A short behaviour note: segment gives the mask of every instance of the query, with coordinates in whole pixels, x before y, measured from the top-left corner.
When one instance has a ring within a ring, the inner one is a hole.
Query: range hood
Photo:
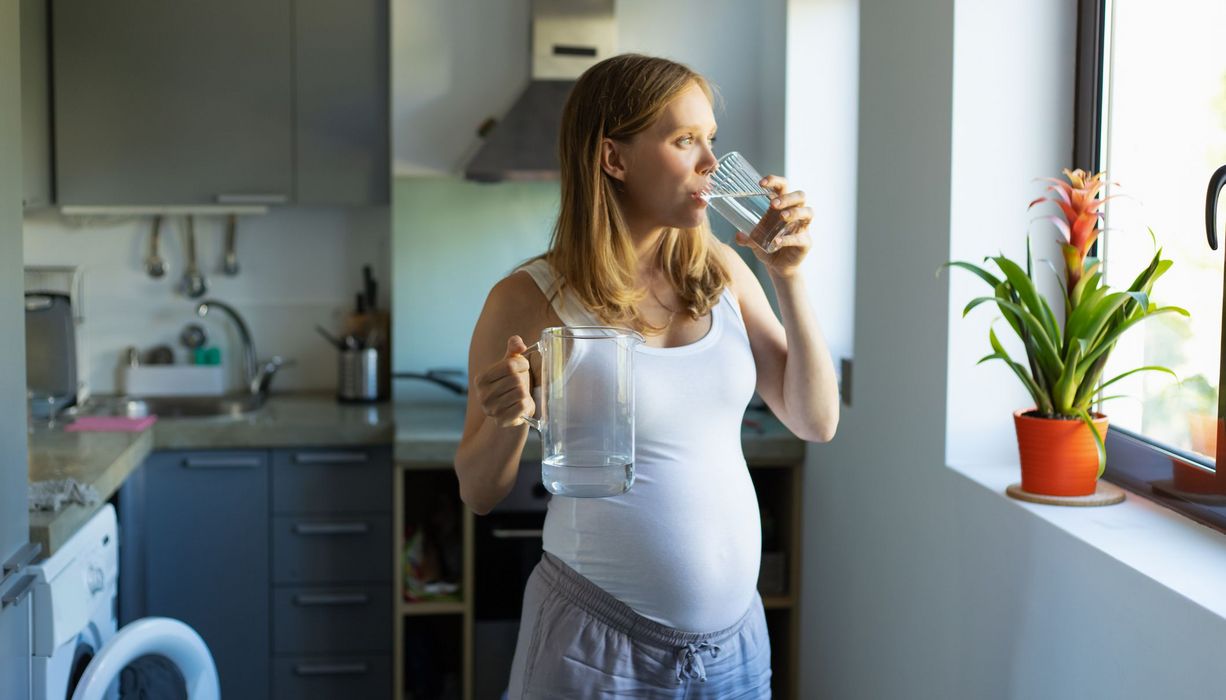
[[[530,82],[504,117],[489,130],[484,142],[465,168],[465,177],[470,180],[488,182],[558,179],[557,141],[562,109],[576,79],[589,67],[613,54],[617,42],[613,0],[532,0],[532,61]]]

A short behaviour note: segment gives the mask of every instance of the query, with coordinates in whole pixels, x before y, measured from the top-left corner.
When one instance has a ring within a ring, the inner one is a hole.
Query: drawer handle
[[[317,452],[295,453],[294,460],[296,464],[323,465],[361,464],[369,461],[368,453],[359,451],[349,452]]]
[[[350,523],[298,523],[294,525],[293,529],[296,534],[305,535],[343,535],[364,534],[369,531],[369,524],[362,522],[352,522]]]
[[[363,675],[368,673],[369,668],[366,663],[322,663],[318,664],[295,664],[294,669],[295,674],[302,676],[349,675]]]
[[[42,549],[42,545],[38,543],[26,543],[7,561],[3,563],[2,568],[0,568],[0,579],[3,578],[33,562],[35,558],[39,555]]]
[[[20,602],[23,598],[29,594],[36,579],[32,573],[21,576],[9,591],[0,596],[0,610]]]
[[[293,601],[296,605],[305,607],[314,606],[364,605],[370,602],[369,594],[351,593],[349,594],[300,594],[294,596]]]
[[[288,202],[288,196],[282,193],[268,192],[270,193],[220,193],[216,195],[217,204],[243,205],[280,204],[284,204]]]
[[[253,456],[242,456],[240,457],[191,457],[183,459],[183,466],[190,469],[247,469],[261,466],[261,458]]]
[[[495,528],[490,531],[493,537],[499,539],[538,539],[543,537],[543,529],[517,529]]]

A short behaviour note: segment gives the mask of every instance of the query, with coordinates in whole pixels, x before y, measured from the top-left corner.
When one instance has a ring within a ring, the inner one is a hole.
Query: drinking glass
[[[781,211],[771,207],[771,202],[776,193],[759,185],[762,177],[754,167],[738,152],[733,151],[722,156],[711,176],[709,187],[701,193],[702,198],[717,212],[740,232],[745,232],[752,243],[767,253],[773,253],[777,248],[776,240],[787,228],[787,223],[781,216]]]

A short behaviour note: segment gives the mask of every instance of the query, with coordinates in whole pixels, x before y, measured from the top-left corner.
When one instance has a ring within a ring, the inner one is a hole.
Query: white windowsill
[[[1035,504],[1012,499],[1005,494],[1005,487],[1020,480],[1017,464],[991,465],[948,465],[951,470],[988,490],[1008,507],[1020,508],[1038,517],[1200,605],[1219,617],[1226,619],[1226,536],[1131,492],[1122,504],[1103,507],[1069,507]]]

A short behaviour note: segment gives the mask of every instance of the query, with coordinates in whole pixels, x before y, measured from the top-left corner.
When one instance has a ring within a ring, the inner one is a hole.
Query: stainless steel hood
[[[614,54],[616,42],[616,27],[613,8],[615,0],[532,0],[532,66],[530,82],[503,118],[489,131],[485,142],[465,167],[465,177],[471,180],[487,182],[558,179],[557,141],[562,109],[572,86],[585,69]]]

